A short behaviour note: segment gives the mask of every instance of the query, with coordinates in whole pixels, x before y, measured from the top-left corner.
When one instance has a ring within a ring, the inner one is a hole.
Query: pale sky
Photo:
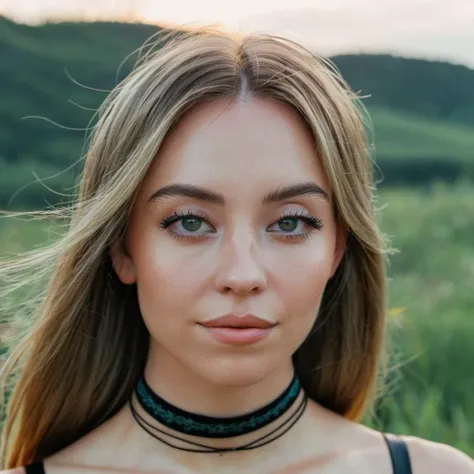
[[[322,54],[334,54],[344,52],[387,52],[401,55],[446,60],[467,65],[474,68],[474,0],[168,0],[164,2],[157,0],[0,0],[0,13],[20,22],[36,23],[48,20],[73,19],[114,19],[152,23],[191,24],[220,24],[227,28],[240,31],[261,31],[278,33],[310,45]]]

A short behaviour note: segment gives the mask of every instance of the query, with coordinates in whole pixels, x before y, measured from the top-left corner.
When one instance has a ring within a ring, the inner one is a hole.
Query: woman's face
[[[314,324],[326,284],[336,270],[344,250],[344,239],[337,227],[331,201],[331,190],[310,135],[296,113],[288,105],[254,99],[237,103],[221,100],[200,105],[188,113],[166,139],[144,181],[133,209],[124,252],[116,249],[112,252],[114,267],[123,283],[136,283],[141,311],[151,337],[151,350],[161,361],[215,383],[235,386],[255,383],[279,368],[289,369],[292,355],[304,341]],[[252,315],[265,320],[268,330],[209,329],[202,324],[229,313],[235,316]]]

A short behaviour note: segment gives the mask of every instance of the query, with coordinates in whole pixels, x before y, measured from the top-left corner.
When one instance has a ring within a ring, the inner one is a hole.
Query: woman
[[[3,439],[4,467],[12,472],[84,473],[328,473],[473,473],[474,462],[455,448],[411,437],[397,439],[362,426],[359,422],[374,401],[383,345],[385,302],[384,242],[376,225],[370,159],[357,99],[329,64],[290,40],[263,34],[238,37],[210,28],[164,37],[160,49],[151,49],[104,103],[91,140],[77,203],[66,235],[46,250],[2,267],[2,278],[38,266],[32,276],[50,278],[28,338],[15,350],[5,368],[5,377],[17,366],[21,368],[9,404]]]

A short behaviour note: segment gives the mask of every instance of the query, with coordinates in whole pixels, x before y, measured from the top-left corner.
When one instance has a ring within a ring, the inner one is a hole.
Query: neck
[[[224,383],[200,377],[164,351],[151,347],[145,373],[145,377],[151,389],[161,397],[181,409],[190,412],[215,417],[231,417],[249,413],[271,402],[283,392],[289,385],[294,375],[294,371],[291,359],[286,367],[281,367],[271,372],[265,377],[256,377],[237,384]]]

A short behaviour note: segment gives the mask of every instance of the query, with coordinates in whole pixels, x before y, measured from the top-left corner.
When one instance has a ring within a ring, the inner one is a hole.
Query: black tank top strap
[[[413,474],[411,464],[409,452],[408,448],[405,441],[401,437],[392,434],[382,433],[383,436],[387,444],[390,453],[392,464],[393,470],[393,474]]]
[[[32,464],[25,466],[25,473],[28,474],[45,474],[44,466],[43,462],[37,462]]]

